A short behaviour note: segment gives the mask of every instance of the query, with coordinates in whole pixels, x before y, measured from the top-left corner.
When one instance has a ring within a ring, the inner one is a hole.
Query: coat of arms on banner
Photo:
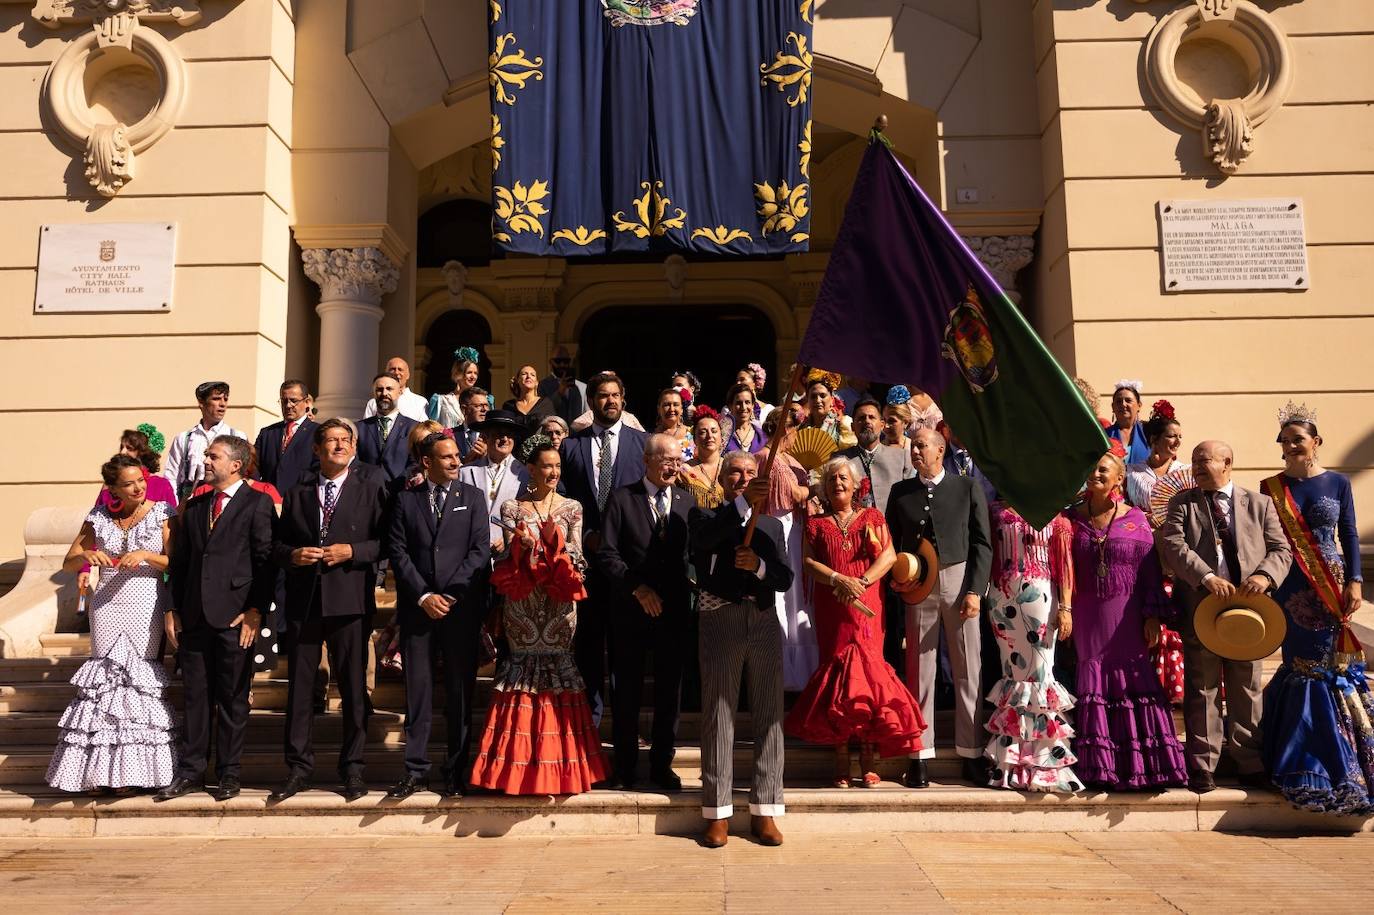
[[[989,324],[977,291],[970,283],[964,300],[951,311],[945,333],[942,355],[954,362],[974,393],[981,393],[998,378],[996,352]]]
[[[626,25],[650,26],[668,23],[684,26],[688,24],[688,20],[696,13],[699,0],[601,0],[606,16],[613,26],[620,27]]]

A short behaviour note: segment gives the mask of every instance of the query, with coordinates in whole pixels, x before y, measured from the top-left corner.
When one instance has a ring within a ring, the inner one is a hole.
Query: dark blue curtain
[[[809,235],[812,48],[811,0],[490,0],[494,241],[505,250],[531,254],[568,256],[630,251],[685,250],[717,254],[776,254],[806,250]]]

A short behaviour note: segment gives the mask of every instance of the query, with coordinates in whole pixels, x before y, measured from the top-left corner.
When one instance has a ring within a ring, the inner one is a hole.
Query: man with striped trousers
[[[749,671],[748,692],[753,725],[754,763],[750,797],[751,833],[764,845],[779,846],[783,839],[774,819],[784,813],[783,786],[784,769],[782,631],[774,606],[776,594],[790,588],[794,574],[787,562],[780,521],[760,511],[750,544],[744,545],[744,532],[750,517],[767,500],[768,480],[757,477],[756,458],[745,451],[725,455],[720,475],[726,502],[715,511],[694,508],[689,516],[690,545],[701,590],[699,605],[699,652],[702,687],[702,813],[708,824],[701,840],[706,847],[719,848],[727,843],[732,804],[734,723],[743,671]]]

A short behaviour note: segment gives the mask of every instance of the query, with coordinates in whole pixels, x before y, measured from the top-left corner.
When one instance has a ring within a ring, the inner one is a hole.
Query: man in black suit
[[[485,420],[490,407],[489,393],[481,387],[474,386],[463,391],[459,398],[460,409],[463,416],[463,422],[451,430],[458,445],[461,460],[466,463],[482,458],[486,453],[486,443],[481,437],[478,428]]]
[[[426,476],[425,486],[399,492],[393,507],[388,550],[395,574],[406,700],[405,776],[388,791],[389,798],[402,799],[427,786],[430,766],[427,749],[431,728],[433,683],[432,660],[435,648],[443,654],[448,745],[443,771],[445,796],[462,796],[465,787],[471,738],[470,729],[480,630],[485,614],[490,551],[490,533],[483,492],[458,480],[459,458],[456,442],[439,432],[424,439],[420,460]]]
[[[934,756],[936,744],[934,694],[937,651],[941,626],[946,637],[956,694],[955,750],[963,760],[963,778],[981,786],[987,786],[987,769],[983,754],[987,736],[981,725],[982,701],[979,614],[989,580],[992,561],[988,512],[984,491],[972,477],[949,474],[943,467],[945,440],[938,431],[922,427],[913,437],[917,476],[893,485],[885,513],[896,551],[915,553],[922,537],[933,542],[939,558],[938,582],[928,598],[906,608],[906,655],[904,676],[909,689],[918,699],[927,728],[922,737],[922,750],[911,758],[906,779],[908,787],[923,788],[929,785],[926,760]],[[917,586],[915,580],[907,586],[892,586],[899,593]]]
[[[754,748],[753,782],[750,795],[751,831],[765,845],[780,845],[783,838],[773,819],[784,814],[783,779],[784,771],[782,626],[774,609],[777,593],[789,589],[793,580],[780,521],[763,512],[769,485],[766,478],[758,478],[756,457],[746,452],[731,452],[723,457],[720,475],[727,502],[715,511],[693,508],[689,517],[690,547],[699,579],[699,654],[702,678],[702,814],[707,823],[701,844],[714,848],[726,845],[733,806],[734,713],[738,706],[741,683],[747,669]],[[747,546],[743,541],[747,523],[758,512],[757,525]]]
[[[240,764],[249,712],[248,693],[254,668],[248,657],[275,586],[275,570],[270,563],[275,512],[271,498],[247,485],[243,476],[251,458],[249,442],[236,436],[219,436],[206,448],[204,478],[213,489],[186,502],[178,521],[169,558],[172,606],[164,615],[167,641],[178,651],[184,684],[185,726],[177,773],[171,784],[158,793],[157,800],[167,800],[187,794],[203,782],[208,760],[212,717],[218,721],[216,745],[218,785],[210,795],[221,802],[240,794]]]
[[[313,397],[306,382],[295,379],[284,381],[279,390],[283,420],[265,427],[259,432],[255,444],[258,461],[258,479],[272,485],[282,494],[301,481],[304,476],[317,470],[319,462],[314,445],[314,431],[316,424],[311,417],[313,406]]]
[[[565,438],[560,448],[567,494],[583,506],[584,555],[595,555],[601,543],[602,514],[613,491],[643,477],[645,434],[623,423],[625,390],[622,380],[614,372],[602,372],[587,381],[594,424]],[[609,598],[614,590],[594,564],[586,582],[589,597],[579,605],[579,616],[574,645],[575,660],[583,678],[595,722],[599,725],[604,706],[602,692],[605,674],[608,645],[610,609]]]
[[[691,581],[688,572],[688,513],[695,503],[688,493],[673,485],[681,467],[681,441],[666,434],[649,435],[643,457],[647,469],[643,478],[614,491],[605,506],[597,563],[611,590],[611,623],[616,647],[611,659],[613,683],[613,740],[615,751],[613,782],[626,789],[635,785],[638,754],[638,717],[645,676],[645,653],[653,652],[654,708],[649,780],[656,786],[671,791],[681,790],[681,780],[671,769],[679,714],[684,656],[688,646]]]
[[[397,381],[388,374],[379,374],[374,379],[374,398],[377,408],[377,414],[357,422],[358,435],[357,458],[360,462],[381,467],[386,484],[404,476],[409,457],[408,450],[408,435],[417,423],[399,412],[397,405],[400,387]]]
[[[271,800],[283,800],[307,788],[315,765],[312,739],[314,686],[324,644],[328,644],[332,670],[343,698],[343,738],[337,763],[346,801],[354,801],[367,793],[363,772],[366,731],[365,653],[371,649],[368,637],[372,607],[373,566],[381,557],[385,531],[386,495],[380,472],[366,464],[352,465],[355,448],[353,432],[342,419],[332,418],[316,427],[313,446],[320,464],[317,479],[301,481],[286,491],[272,558],[286,573],[286,614],[289,632],[287,722],[284,744],[289,774],[285,783],[272,793]]]

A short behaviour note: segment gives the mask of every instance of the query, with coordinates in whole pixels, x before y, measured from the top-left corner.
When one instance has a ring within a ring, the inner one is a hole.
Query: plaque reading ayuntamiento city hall
[[[1239,200],[1166,200],[1158,202],[1163,262],[1163,287],[1165,292],[1208,290],[1306,290],[1311,284],[1306,249],[1302,199],[1295,198]]]
[[[172,310],[176,225],[169,223],[108,223],[100,224],[49,224],[41,227],[35,313],[109,312],[161,312]]]

